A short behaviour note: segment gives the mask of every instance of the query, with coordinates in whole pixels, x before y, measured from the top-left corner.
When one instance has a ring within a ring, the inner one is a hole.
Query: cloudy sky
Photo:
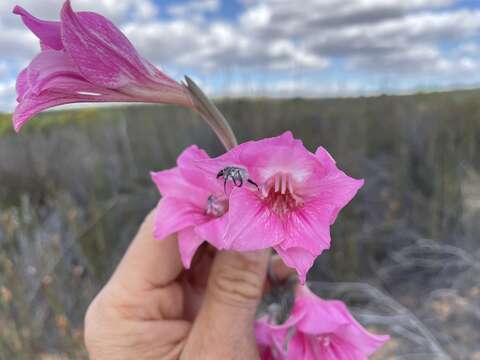
[[[74,9],[96,11],[110,18],[123,30],[143,55],[179,80],[185,73],[194,78],[212,95],[333,96],[364,94],[410,92],[416,89],[435,89],[473,87],[480,83],[480,1],[476,0],[181,0],[72,0]],[[15,4],[22,5],[35,15],[48,19],[56,19],[63,0],[0,0],[0,111],[11,111],[15,103],[15,76],[21,68],[25,67],[38,50],[37,40],[25,30],[19,18],[10,13]]]

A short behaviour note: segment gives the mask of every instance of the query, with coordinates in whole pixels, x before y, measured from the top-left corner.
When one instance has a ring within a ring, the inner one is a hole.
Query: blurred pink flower
[[[223,239],[223,247],[230,250],[247,251],[273,247],[288,266],[296,268],[303,284],[307,273],[317,256],[330,247],[330,227],[334,222],[339,212],[353,197],[363,184],[363,180],[357,180],[348,176],[337,168],[333,159],[325,149],[320,146],[314,155],[304,147],[301,141],[294,139],[290,131],[278,137],[243,143],[225,154],[217,158],[199,162],[198,166],[213,177],[225,167],[241,168],[243,184],[234,184],[233,178],[225,177],[229,199],[228,221]],[[258,188],[245,182],[249,180],[258,185]]]
[[[168,103],[191,107],[193,103],[186,89],[140,56],[129,41],[112,22],[100,15],[92,12],[73,12],[70,1],[66,0],[61,11],[61,21],[44,21],[34,17],[21,7],[16,6],[13,12],[21,16],[24,23],[40,40],[42,51],[33,60],[28,67],[21,72],[17,79],[17,98],[18,104],[13,117],[14,129],[18,131],[31,118],[41,111],[62,104],[86,102],[141,102]]]
[[[189,268],[193,255],[206,238],[214,247],[221,248],[221,241],[225,225],[226,218],[225,214],[228,209],[228,201],[223,191],[223,187],[214,177],[210,177],[193,164],[197,161],[208,159],[208,155],[202,150],[195,146],[190,146],[177,158],[177,168],[151,173],[152,178],[162,196],[156,210],[156,219],[154,233],[156,239],[161,240],[174,233],[178,233],[178,240],[181,257],[185,267]],[[198,235],[197,230],[202,230],[202,237]],[[209,225],[207,229],[202,229],[205,225]]]
[[[256,321],[255,332],[260,351],[263,359],[284,360],[313,360],[317,359],[326,360],[365,360],[382,346],[389,339],[389,335],[373,335],[360,325],[351,315],[343,302],[336,300],[326,301],[313,294],[304,286],[300,285],[291,315],[284,324],[279,325],[269,324],[267,316]]]

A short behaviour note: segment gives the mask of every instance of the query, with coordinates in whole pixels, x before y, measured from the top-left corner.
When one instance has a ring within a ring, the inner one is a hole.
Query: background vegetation
[[[357,197],[340,215],[333,229],[333,249],[320,257],[309,276],[314,288],[325,297],[334,296],[348,301],[360,321],[374,330],[391,334],[393,338],[377,359],[480,359],[480,253],[479,249],[480,209],[480,91],[457,92],[390,97],[312,100],[299,99],[281,100],[223,100],[219,106],[231,123],[240,141],[276,135],[290,128],[312,151],[321,144],[332,153],[340,167],[354,177],[366,179],[366,184]],[[213,155],[221,154],[222,148],[207,126],[191,112],[170,107],[132,106],[45,113],[34,120],[18,135],[13,133],[8,114],[0,118],[0,359],[80,359],[85,357],[82,347],[82,319],[89,302],[110,275],[146,212],[155,205],[159,197],[149,178],[149,172],[174,166],[176,157],[186,146],[195,143]]]

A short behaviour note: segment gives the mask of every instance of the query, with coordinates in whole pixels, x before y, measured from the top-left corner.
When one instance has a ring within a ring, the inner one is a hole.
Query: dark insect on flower
[[[232,166],[228,166],[221,170],[217,175],[217,179],[223,176],[224,182],[224,190],[226,194],[226,187],[228,180],[232,180],[234,186],[241,187],[245,181],[255,186],[259,189],[258,185],[252,180],[248,178],[248,173],[246,169]]]

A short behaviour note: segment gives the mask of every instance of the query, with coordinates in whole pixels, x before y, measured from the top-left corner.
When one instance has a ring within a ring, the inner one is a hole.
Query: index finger
[[[147,290],[166,286],[173,281],[179,276],[183,269],[176,235],[171,235],[162,240],[156,240],[153,236],[153,232],[155,217],[155,210],[152,210],[146,217],[139,230],[113,275],[111,281],[120,281],[122,285],[133,291],[142,290]]]

